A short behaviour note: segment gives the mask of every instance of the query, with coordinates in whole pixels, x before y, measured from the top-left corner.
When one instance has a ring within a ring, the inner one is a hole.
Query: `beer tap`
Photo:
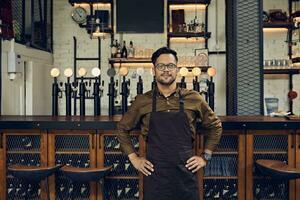
[[[137,89],[137,94],[143,94],[143,81],[141,77],[144,73],[144,69],[142,68],[138,68],[137,71],[138,76]]]
[[[72,89],[70,81],[70,78],[73,74],[73,70],[70,68],[68,68],[64,70],[64,74],[67,78],[67,82],[65,83],[65,87],[66,103],[66,116],[71,116],[71,101]]]
[[[85,82],[86,88],[86,97],[90,98],[91,97],[92,85],[92,80],[90,79],[89,81]]]
[[[110,78],[110,82],[108,86],[108,94],[107,94],[109,97],[109,116],[113,116],[114,114],[114,105],[115,91],[114,84],[115,86],[114,77],[116,74],[116,72],[114,68],[111,68],[107,70],[107,74]]]
[[[122,114],[125,114],[126,110],[127,112],[128,107],[128,103],[127,99],[129,95],[129,91],[130,92],[128,87],[130,84],[130,80],[127,80],[126,82],[126,76],[127,76],[129,71],[128,68],[124,67],[121,67],[119,71],[119,75],[121,75],[123,77],[121,93],[120,93],[122,96]]]
[[[198,78],[199,75],[201,75],[201,69],[198,67],[194,67],[192,70],[193,76],[194,74],[193,85],[193,90],[198,91],[196,92],[200,92],[200,84]]]
[[[188,73],[188,69],[185,67],[181,67],[179,72],[182,77],[181,79],[180,86],[182,88],[186,88],[186,86],[185,77],[186,77]]]
[[[119,89],[120,91],[119,86],[119,80],[116,80],[114,88],[114,96],[115,98],[114,103],[115,107],[120,107],[121,105],[121,98],[119,94]]]
[[[81,68],[78,70],[78,74],[81,79],[79,85],[79,89],[80,105],[80,116],[85,116],[85,105],[86,93],[87,91],[86,86],[84,82],[84,77],[87,73],[87,72],[85,68]]]
[[[95,67],[96,68],[93,68],[91,72],[92,74],[95,78],[95,80],[93,88],[94,105],[94,115],[96,116],[100,116],[101,114],[101,109],[100,92],[100,78],[101,70],[99,68]]]
[[[52,85],[52,116],[58,116],[58,101],[59,93],[61,93],[61,91],[57,82],[57,76],[58,78],[60,74],[60,70],[57,68],[52,68],[50,72],[51,75],[54,79],[54,81]]]
[[[208,92],[209,106],[210,106],[213,111],[214,109],[214,97],[215,89],[215,85],[213,81],[213,78],[216,74],[216,69],[212,67],[207,70],[207,74],[208,74],[210,78],[208,79],[207,80]]]

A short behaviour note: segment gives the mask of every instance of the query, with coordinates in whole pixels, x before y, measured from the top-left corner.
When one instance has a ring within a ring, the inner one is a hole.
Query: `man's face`
[[[157,59],[155,65],[153,69],[153,73],[154,73],[156,77],[156,81],[161,84],[167,86],[173,84],[176,79],[177,74],[178,72],[177,63],[175,57],[171,54],[161,54]]]

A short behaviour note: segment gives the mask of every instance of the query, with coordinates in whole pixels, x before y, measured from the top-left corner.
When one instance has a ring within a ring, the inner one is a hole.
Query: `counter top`
[[[98,116],[100,117],[90,116],[81,117],[79,116],[73,116],[69,117],[65,116],[60,116],[56,117],[50,116],[0,116],[0,130],[7,129],[36,129],[65,130],[69,129],[88,130],[112,130],[116,129],[117,122],[123,117],[120,115],[116,115],[112,117],[106,116]],[[293,129],[300,129],[300,120],[289,120],[283,117],[252,116],[219,116],[222,122],[224,130],[237,129]],[[201,130],[201,123],[198,123],[197,128]]]

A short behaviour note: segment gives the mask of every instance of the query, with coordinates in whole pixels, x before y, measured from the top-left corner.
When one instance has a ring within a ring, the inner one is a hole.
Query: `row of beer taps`
[[[86,112],[86,99],[93,99],[94,105],[94,116],[101,116],[101,97],[103,97],[104,89],[104,80],[101,79],[101,69],[96,67],[91,69],[91,73],[92,77],[87,77],[87,70],[84,68],[80,68],[77,73],[79,79],[74,79],[73,83],[70,78],[74,75],[72,68],[66,68],[62,74],[67,78],[66,82],[58,82],[58,78],[61,73],[59,68],[52,68],[50,73],[54,80],[52,86],[52,116],[58,116],[59,98],[62,98],[65,94],[66,116],[72,116],[72,99],[75,101],[74,106],[74,115],[76,115],[76,100],[79,98],[80,116],[85,116]],[[108,86],[109,116],[113,116],[115,114],[116,106],[121,106],[121,113],[123,114],[127,111],[132,99],[129,99],[130,93],[130,79],[126,78],[129,72],[128,68],[123,66],[119,68],[118,73],[121,77],[122,83],[114,79],[117,73],[115,68],[110,68],[107,70],[107,74],[110,79]],[[202,72],[201,68],[197,67],[193,67],[191,71],[185,67],[181,67],[178,74],[181,76],[181,80],[177,85],[182,88],[187,88],[186,77],[193,75],[193,90],[198,91],[199,93],[204,95],[211,108],[214,109],[214,100],[215,86],[212,78],[216,75],[216,69],[212,67],[207,69],[207,74],[209,78],[205,80],[205,89],[201,91],[200,82],[201,84],[200,76]],[[139,68],[135,71],[138,76],[136,90],[136,94],[143,94],[143,81],[142,76],[145,72],[144,68]],[[152,87],[156,87],[155,76],[153,76]],[[119,87],[120,86],[120,92],[118,95]]]

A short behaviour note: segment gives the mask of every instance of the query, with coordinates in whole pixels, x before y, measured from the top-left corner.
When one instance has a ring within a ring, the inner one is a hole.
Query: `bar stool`
[[[288,166],[287,164],[281,161],[275,160],[260,159],[256,161],[256,165],[259,170],[262,172],[260,173],[273,177],[271,178],[279,179],[283,179],[287,180],[296,179],[300,178],[300,171],[299,169]]]
[[[70,179],[72,184],[74,182],[80,183],[99,182],[102,192],[103,190],[103,186],[104,182],[103,180],[107,174],[108,175],[110,173],[113,166],[104,167],[100,168],[77,168],[69,166],[65,166],[60,169],[64,175]],[[68,196],[67,200],[71,195],[71,199],[73,199],[73,194],[75,192],[71,192],[73,193],[69,195]]]
[[[8,171],[16,178],[26,180],[24,181],[39,183],[43,180],[47,181],[46,182],[46,188],[47,200],[51,199],[50,198],[49,194],[48,177],[58,171],[61,166],[62,165],[58,165],[51,167],[45,167],[29,166],[17,165],[13,165],[8,167]]]

